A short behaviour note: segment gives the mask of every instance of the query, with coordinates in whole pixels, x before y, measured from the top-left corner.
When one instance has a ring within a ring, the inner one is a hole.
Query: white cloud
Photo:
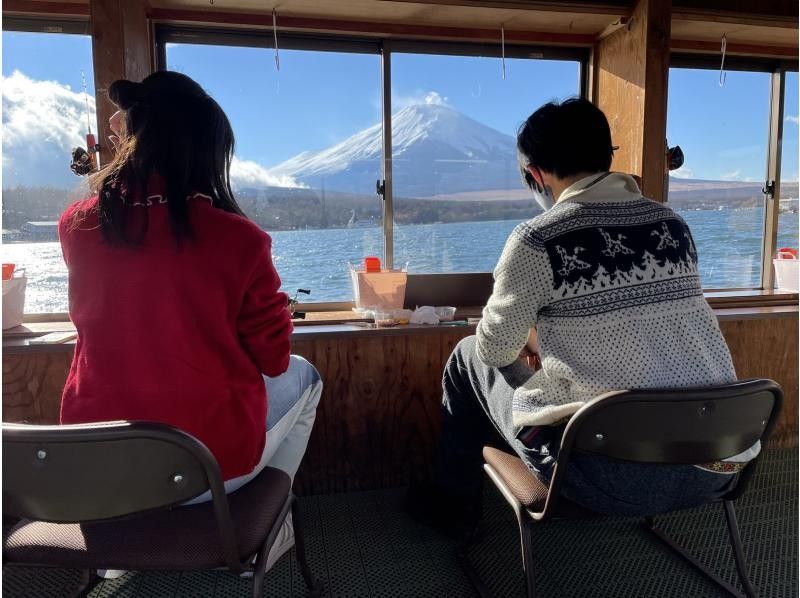
[[[681,179],[690,179],[694,178],[694,174],[692,169],[686,167],[682,167],[678,169],[670,172],[670,176]]]
[[[437,91],[432,91],[425,95],[424,100],[425,104],[432,105],[447,105],[448,98],[441,96]]]
[[[263,167],[254,161],[244,160],[234,156],[231,167],[231,181],[233,186],[238,188],[271,186],[282,187],[303,187],[293,178],[286,175],[275,175],[271,174]]]
[[[86,106],[86,98],[82,92],[73,92],[68,85],[63,85],[55,81],[34,80],[15,70],[11,76],[2,78],[2,87],[4,143],[9,145],[54,144],[68,151],[74,145],[85,142],[84,136],[87,127]],[[91,122],[96,130],[95,100],[92,96],[88,98]]]
[[[442,95],[435,90],[418,92],[408,95],[392,95],[392,110],[396,112],[398,110],[409,106],[423,104],[449,106],[448,97]]]
[[[86,99],[83,93],[74,91],[68,86],[55,81],[35,80],[15,70],[12,75],[1,79],[3,118],[2,166],[4,186],[27,185],[51,185],[70,188],[78,186],[83,180],[72,174],[69,168],[72,148],[86,145],[85,135],[87,131]],[[290,177],[270,175],[260,164],[234,157],[231,173],[233,184],[240,186],[274,186],[297,187],[298,183]],[[92,129],[96,134],[95,99],[90,95],[89,106]]]
[[[2,78],[3,134],[3,172],[6,185],[25,184],[64,184],[73,185],[79,180],[69,171],[70,153],[73,147],[84,146],[87,129],[86,99],[83,93],[74,91],[68,86],[55,81],[33,80],[17,70],[10,76]],[[90,96],[88,100],[92,129],[96,133],[95,99]]]
[[[740,174],[740,170],[736,170],[729,173],[722,174],[721,177],[722,180],[735,180],[739,178]]]
[[[796,125],[800,125],[800,117],[798,116],[787,115],[785,118],[786,121],[792,123]]]

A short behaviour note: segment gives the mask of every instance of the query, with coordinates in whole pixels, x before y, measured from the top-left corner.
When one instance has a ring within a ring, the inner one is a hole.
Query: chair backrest
[[[180,504],[214,487],[224,495],[220,473],[215,459],[203,444],[188,434],[166,425],[141,422],[109,422],[105,423],[57,426],[6,424],[2,426],[3,507],[5,514],[52,522],[83,522],[105,520]]]
[[[745,451],[766,435],[777,417],[782,401],[782,389],[772,380],[749,380],[715,387],[663,390],[640,390],[609,393],[593,400],[576,413],[565,431],[562,446],[571,442],[572,449],[622,460],[652,463],[699,464],[721,460]]]
[[[689,464],[698,465],[722,460],[745,451],[759,441],[764,445],[777,420],[783,402],[783,391],[773,380],[757,379],[736,382],[722,386],[663,390],[652,389],[610,392],[591,400],[571,418],[562,437],[560,451],[544,509],[534,517],[544,520],[555,512],[562,482],[573,450],[628,461],[661,464]],[[733,499],[742,494],[754,470],[753,463],[744,469],[735,486],[724,498]]]

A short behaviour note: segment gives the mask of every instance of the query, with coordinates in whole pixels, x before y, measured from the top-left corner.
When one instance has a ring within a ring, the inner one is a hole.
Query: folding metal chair
[[[772,380],[761,379],[738,382],[722,386],[686,389],[621,391],[604,394],[588,403],[571,418],[562,437],[560,450],[549,486],[538,479],[519,457],[491,447],[484,447],[485,471],[515,511],[520,528],[523,564],[528,598],[536,597],[532,545],[532,536],[537,525],[552,519],[600,516],[559,496],[573,451],[625,461],[659,464],[703,464],[719,461],[745,451],[760,440],[763,451],[779,414],[783,398],[782,388]],[[757,596],[748,575],[733,502],[745,491],[757,465],[757,457],[739,473],[733,487],[720,499],[724,510],[738,574],[747,598]],[[653,516],[646,516],[643,523],[646,529],[731,595],[741,597],[739,591],[701,563],[655,526]],[[460,560],[480,596],[490,595],[463,551]]]
[[[226,567],[234,573],[253,572],[252,596],[262,597],[267,555],[291,509],[295,536],[296,552],[302,575],[312,595],[319,595],[321,588],[312,575],[305,558],[301,520],[288,474],[269,466],[235,492],[226,495],[217,462],[208,449],[191,435],[166,425],[138,422],[112,422],[95,424],[58,426],[3,424],[3,514],[24,518],[3,538],[4,564],[65,567],[84,570],[80,594],[87,593],[98,581],[94,574],[95,569],[152,570],[188,570]],[[181,504],[210,490],[211,502],[185,506]]]

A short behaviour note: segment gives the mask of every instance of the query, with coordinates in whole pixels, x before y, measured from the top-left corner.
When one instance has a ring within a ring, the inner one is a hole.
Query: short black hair
[[[530,188],[534,182],[526,167],[534,165],[544,172],[552,173],[560,179],[586,172],[609,171],[613,154],[609,124],[603,112],[589,101],[581,98],[570,98],[560,103],[550,102],[540,107],[519,128],[517,139],[518,156],[523,179]]]

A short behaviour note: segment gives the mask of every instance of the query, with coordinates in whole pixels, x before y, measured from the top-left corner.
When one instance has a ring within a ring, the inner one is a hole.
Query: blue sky
[[[170,45],[167,53],[168,67],[194,77],[218,100],[231,119],[239,140],[239,152],[244,157],[270,166],[306,150],[321,150],[381,120],[381,63],[378,55],[293,51],[280,51],[280,71],[276,71],[273,51],[265,49],[178,45]],[[500,60],[470,57],[428,56],[394,54],[392,58],[392,81],[393,111],[413,102],[422,102],[427,93],[436,92],[457,110],[512,136],[521,122],[537,107],[550,99],[567,97],[578,93],[578,63],[506,60],[506,80],[502,80]],[[232,67],[219,69],[219,64]]]
[[[683,174],[687,178],[764,181],[766,174],[766,154],[769,114],[770,88],[770,75],[762,72],[729,71],[726,75],[724,87],[719,85],[719,70],[674,69],[670,69],[669,84],[667,136],[670,145],[680,145],[686,157]],[[783,157],[784,180],[797,180],[798,142],[798,79],[795,71],[787,77],[785,108]]]
[[[168,48],[168,66],[193,76],[219,101],[231,119],[237,137],[239,157],[267,168],[301,152],[325,148],[380,120],[380,58],[376,55],[291,51],[280,51],[281,70],[276,73],[273,50],[244,48],[175,45]],[[763,181],[765,172],[769,87],[768,74],[728,71],[726,85],[720,88],[718,70],[671,69],[669,90],[668,137],[670,144],[681,144],[687,159],[679,176],[707,179]],[[490,126],[511,135],[530,112],[549,99],[566,97],[578,93],[578,65],[573,62],[507,60],[507,78],[502,80],[500,59],[394,54],[392,92],[395,110],[435,92],[453,107]],[[89,38],[85,36],[3,33],[3,77],[19,71],[32,80],[53,80],[81,92],[81,69],[86,71],[90,94],[94,92]],[[788,75],[784,129],[784,180],[797,180],[798,144],[798,74]],[[11,160],[23,150],[5,143],[4,150]],[[26,145],[29,152],[41,138]],[[85,132],[85,113],[79,127]]]

